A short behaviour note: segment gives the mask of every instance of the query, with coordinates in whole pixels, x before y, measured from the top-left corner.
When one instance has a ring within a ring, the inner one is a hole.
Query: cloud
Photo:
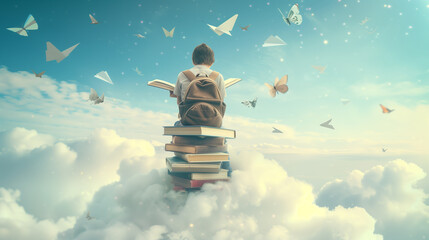
[[[429,206],[424,203],[428,196],[422,189],[415,187],[417,183],[427,176],[420,167],[412,163],[408,163],[402,160],[396,160],[388,163],[384,166],[376,166],[365,172],[356,170],[350,173],[346,180],[338,180],[325,184],[318,195],[316,203],[320,206],[325,206],[331,209],[341,206],[348,208],[362,207],[372,216],[377,220],[376,228],[376,232],[382,234],[387,239],[425,239],[429,237],[429,229],[427,228],[429,221]]]
[[[373,234],[375,221],[361,208],[352,208],[348,209],[341,207],[331,210],[315,205],[311,186],[287,175],[286,171],[274,161],[266,159],[260,153],[254,152],[232,154],[234,171],[230,182],[205,185],[202,191],[186,193],[172,191],[170,179],[164,168],[143,174],[138,174],[125,178],[121,174],[121,180],[101,188],[95,195],[88,208],[96,219],[88,221],[83,216],[79,217],[74,228],[60,235],[60,239],[102,239],[113,236],[123,239],[140,239],[144,236],[150,236],[154,239],[319,239],[383,239],[380,235]]]
[[[103,104],[94,105],[87,101],[89,97],[89,92],[79,92],[76,85],[63,81],[59,82],[45,74],[41,79],[28,72],[11,72],[4,68],[0,68],[0,106],[2,113],[0,130],[8,130],[17,126],[29,129],[33,129],[63,138],[76,138],[87,135],[97,128],[103,128],[114,129],[118,132],[129,137],[136,137],[144,135],[148,139],[163,141],[161,134],[162,130],[160,126],[172,124],[176,121],[177,117],[170,114],[148,111],[130,107],[128,102],[108,96]]]
[[[21,202],[28,212],[38,218],[47,219],[57,219],[69,216],[76,216],[82,213],[86,208],[86,204],[91,200],[93,195],[100,187],[119,180],[118,171],[120,164],[126,165],[127,162],[141,162],[141,168],[126,170],[125,166],[120,171],[125,171],[126,175],[131,175],[132,171],[145,172],[157,167],[165,167],[163,162],[153,158],[156,149],[146,140],[128,139],[118,136],[114,130],[96,129],[88,138],[81,140],[76,140],[66,143],[59,141],[48,135],[40,134],[34,130],[29,130],[21,128],[16,128],[5,132],[0,132],[0,145],[2,149],[0,153],[0,187],[19,189],[21,193]]]
[[[26,212],[22,206],[18,204],[20,193],[18,190],[13,190],[2,188],[0,188],[0,239],[8,239],[21,240],[32,239],[37,240],[56,239],[58,233],[70,228],[74,226],[75,220],[73,217],[68,218],[62,218],[55,222],[50,220],[39,220]]]

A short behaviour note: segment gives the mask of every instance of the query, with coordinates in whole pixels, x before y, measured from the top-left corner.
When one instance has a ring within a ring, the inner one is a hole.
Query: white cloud
[[[326,206],[332,209],[338,206],[351,207],[362,207],[372,216],[377,220],[376,228],[376,232],[384,235],[386,239],[425,239],[429,237],[429,230],[427,227],[429,223],[429,206],[424,203],[428,196],[422,189],[415,187],[416,183],[424,179],[426,175],[421,168],[412,163],[408,163],[402,160],[396,160],[390,162],[384,166],[376,166],[365,172],[355,170],[344,180],[338,180],[328,183],[323,187],[318,195],[317,204],[321,206]]]
[[[85,209],[86,204],[100,187],[119,180],[117,172],[122,161],[125,165],[128,161],[141,162],[141,167],[127,171],[128,175],[133,171],[145,172],[157,167],[164,167],[163,162],[153,158],[155,151],[154,147],[146,140],[128,139],[118,136],[114,130],[97,129],[86,139],[65,143],[55,140],[52,136],[40,134],[33,130],[27,130],[20,127],[9,131],[0,133],[0,145],[3,149],[0,153],[0,187],[20,189],[22,202],[28,212],[38,218],[48,218],[57,219],[63,217],[80,215]]]
[[[36,78],[33,74],[26,72],[11,72],[4,68],[0,68],[0,107],[2,111],[0,130],[8,130],[17,126],[29,129],[33,129],[63,138],[75,138],[88,135],[96,128],[103,128],[114,129],[121,134],[134,138],[144,136],[148,139],[162,141],[163,137],[161,135],[163,125],[169,125],[175,122],[177,117],[170,114],[148,111],[130,107],[127,102],[107,96],[103,104],[94,105],[87,101],[90,92],[77,92],[77,86],[63,81],[59,82],[46,75],[41,78]]]
[[[20,193],[18,190],[9,190],[4,188],[0,188],[0,239],[6,239],[23,240],[32,239],[37,240],[56,239],[58,233],[70,228],[74,226],[75,220],[74,218],[62,218],[55,222],[50,220],[39,220],[26,212],[22,206],[18,204]]]
[[[206,185],[202,191],[190,193],[173,192],[169,177],[164,169],[142,174],[136,174],[130,178],[124,178],[100,189],[88,207],[95,220],[88,221],[81,215],[74,228],[61,235],[61,239],[102,239],[108,236],[115,236],[124,239],[137,239],[148,234],[155,239],[327,239],[383,239],[380,235],[373,234],[375,221],[361,208],[346,209],[341,207],[331,210],[315,205],[311,186],[291,177],[274,161],[265,159],[260,153],[254,152],[232,154],[234,171],[230,182]]]

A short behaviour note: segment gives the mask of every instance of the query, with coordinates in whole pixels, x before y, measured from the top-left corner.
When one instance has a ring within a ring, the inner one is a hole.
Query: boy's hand
[[[169,91],[170,93],[170,97],[177,97],[174,93],[173,95],[173,91]]]

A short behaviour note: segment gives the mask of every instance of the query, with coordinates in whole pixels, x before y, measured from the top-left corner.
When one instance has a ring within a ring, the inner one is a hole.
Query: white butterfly
[[[95,90],[92,87],[91,90],[91,94],[90,92],[89,99],[87,100],[94,101],[94,105],[95,104],[103,103],[104,101],[104,92],[101,97],[99,97]]]
[[[302,15],[299,14],[299,11],[298,4],[294,4],[296,5],[293,5],[288,14],[288,16],[287,18],[285,17],[280,9],[278,9],[280,12],[282,16],[284,21],[289,25],[291,24],[291,22],[297,25],[300,25],[302,22]]]
[[[172,27],[174,28],[170,31],[167,31],[166,29],[162,27],[163,30],[166,37],[170,37],[173,38],[173,34],[174,34],[175,27]]]
[[[272,97],[275,97],[277,93],[277,92],[286,93],[288,90],[287,82],[288,80],[288,75],[284,75],[279,81],[278,77],[276,77],[274,85],[271,85],[267,83],[264,84],[269,88],[269,92]]]
[[[27,31],[28,30],[36,30],[38,29],[38,25],[33,16],[30,14],[25,22],[24,27],[22,28],[8,28],[6,29],[17,33],[22,36],[28,36]]]

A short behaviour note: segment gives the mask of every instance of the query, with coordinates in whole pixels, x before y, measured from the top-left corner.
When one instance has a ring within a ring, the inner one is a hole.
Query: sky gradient
[[[264,1],[125,1],[20,1],[2,1],[0,12],[0,205],[13,210],[0,216],[18,229],[19,236],[7,231],[0,238],[26,239],[36,228],[41,239],[103,239],[112,231],[123,239],[199,239],[208,233],[219,239],[260,239],[262,235],[272,239],[319,239],[306,233],[311,229],[328,239],[382,239],[429,238],[429,232],[423,225],[429,222],[429,182],[426,176],[429,171],[429,67],[427,59],[429,55],[429,1],[406,0]],[[177,114],[176,101],[164,90],[147,86],[148,81],[160,79],[175,83],[179,72],[192,67],[193,48],[204,41],[215,51],[215,62],[211,69],[221,72],[225,78],[242,78],[241,82],[227,89],[227,107],[223,127],[237,130],[237,139],[228,141],[233,167],[236,171],[231,184],[213,186],[188,198],[173,193],[164,170],[164,144],[171,139],[162,135],[162,126],[174,124]],[[52,42],[60,51],[81,43],[63,62],[46,62],[46,41]],[[277,7],[286,13],[297,2],[304,20],[300,26],[284,24]],[[287,74],[289,91],[272,98],[265,85]],[[230,35],[216,35],[206,24],[217,26],[235,14],[239,17]],[[27,38],[5,29],[22,26],[30,13],[40,26],[38,30],[28,32]],[[276,47],[261,47],[269,35],[278,35],[288,45]],[[91,87],[105,96],[105,103],[94,105],[87,100]],[[233,222],[235,227],[224,226],[224,230],[207,227],[217,219]],[[94,77],[99,71],[107,71],[114,84],[109,84]],[[197,205],[202,215],[191,217],[193,203],[208,200],[208,205]],[[100,221],[87,224],[84,216],[89,208]],[[258,101],[254,110],[240,103],[256,97]],[[189,226],[199,221],[207,232],[192,230]],[[161,28],[175,29],[173,38],[166,38]],[[270,207],[269,201],[287,203],[276,210]],[[332,118],[333,131],[319,125]],[[149,218],[159,214],[153,221],[139,219],[133,210]],[[395,111],[382,114],[380,103]],[[42,78],[35,78],[33,72],[47,71]],[[319,73],[313,66],[326,66],[325,73]],[[93,15],[100,24],[90,24],[89,14]],[[272,126],[282,130],[283,134],[272,134]],[[46,186],[39,194],[33,190],[36,186]],[[27,232],[18,226],[20,221],[26,222]],[[171,219],[188,224],[164,223]],[[241,224],[248,226],[249,233],[240,228]],[[351,100],[347,105],[340,102],[342,98]],[[336,228],[336,224],[345,224],[341,231]],[[136,67],[143,73],[142,77],[134,71]],[[137,186],[136,179],[144,185],[144,189]],[[257,208],[264,209],[266,213],[256,213]],[[239,29],[249,24],[248,32]],[[9,228],[0,222],[0,230]],[[137,38],[134,34],[142,34],[146,38]],[[218,192],[217,186],[228,190]],[[230,207],[220,210],[224,203]],[[272,217],[278,209],[278,218]],[[237,214],[243,217],[228,218]],[[282,189],[286,186],[292,194]]]

